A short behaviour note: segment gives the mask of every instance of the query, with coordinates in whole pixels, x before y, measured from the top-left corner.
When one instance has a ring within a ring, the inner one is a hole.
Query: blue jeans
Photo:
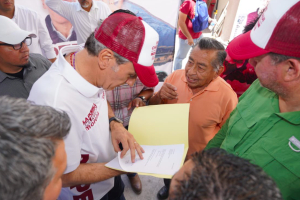
[[[187,40],[188,39],[184,40],[180,38],[179,39],[179,46],[175,60],[174,65],[174,71],[180,69],[182,69],[182,63],[183,59],[185,59],[191,47],[192,46],[188,45]],[[199,38],[195,39],[194,38],[194,43],[195,45],[200,41],[203,36],[203,34],[201,34]]]

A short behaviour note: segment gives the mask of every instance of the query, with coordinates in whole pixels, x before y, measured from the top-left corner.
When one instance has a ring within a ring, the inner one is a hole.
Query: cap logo
[[[265,13],[268,7],[269,6],[267,6],[259,19],[255,25],[253,29],[254,30],[255,30],[261,26],[261,25],[265,20]]]
[[[158,41],[157,41],[155,46],[152,47],[151,56],[152,56],[152,60],[156,59],[155,58],[156,50],[157,52]]]

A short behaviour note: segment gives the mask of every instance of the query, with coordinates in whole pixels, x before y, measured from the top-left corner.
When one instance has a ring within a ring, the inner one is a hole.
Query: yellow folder
[[[137,142],[141,145],[163,145],[180,144],[184,144],[184,153],[182,158],[181,167],[183,163],[188,149],[188,131],[189,109],[190,104],[186,103],[187,104],[168,104],[148,106],[138,108],[134,109],[130,119],[129,127],[129,131],[135,138]],[[140,173],[138,174],[153,176],[163,178],[171,178],[170,175],[155,174],[145,173]]]

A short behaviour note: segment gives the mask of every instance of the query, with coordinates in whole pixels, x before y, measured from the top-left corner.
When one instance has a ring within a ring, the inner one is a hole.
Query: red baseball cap
[[[143,84],[148,87],[153,87],[157,85],[159,81],[154,68],[153,64],[159,40],[159,36],[157,32],[139,17],[134,16],[130,14],[124,13],[117,13],[110,16],[104,20],[102,24],[99,28],[95,30],[95,38],[104,45],[108,48],[129,60],[133,63],[137,75]]]
[[[290,0],[286,1],[278,0],[271,0],[269,4],[252,30],[244,34],[238,36],[228,44],[227,51],[230,57],[234,59],[239,60],[247,59],[265,54],[271,52],[280,54],[288,56],[300,57],[300,0]]]

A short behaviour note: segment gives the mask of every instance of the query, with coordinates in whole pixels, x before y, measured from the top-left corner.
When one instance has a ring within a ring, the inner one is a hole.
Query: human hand
[[[132,100],[128,105],[127,109],[129,110],[133,107],[139,107],[146,106],[146,103],[140,98],[136,98]]]
[[[188,38],[188,45],[193,46],[194,45],[194,41],[193,38],[189,37],[191,38]]]
[[[178,97],[177,88],[174,86],[168,83],[164,83],[159,92],[158,93],[158,94],[161,100],[162,99],[170,99],[168,100],[176,99]]]
[[[124,127],[123,124],[115,121],[113,121],[110,123],[111,133],[112,143],[115,151],[117,152],[121,151],[119,144],[121,141],[123,148],[123,149],[121,153],[121,158],[123,158],[127,151],[130,149],[131,155],[131,160],[133,164],[135,161],[135,154],[136,150],[139,156],[141,160],[143,157],[142,153],[144,153],[145,152],[143,148],[138,144],[132,134],[127,131]]]

